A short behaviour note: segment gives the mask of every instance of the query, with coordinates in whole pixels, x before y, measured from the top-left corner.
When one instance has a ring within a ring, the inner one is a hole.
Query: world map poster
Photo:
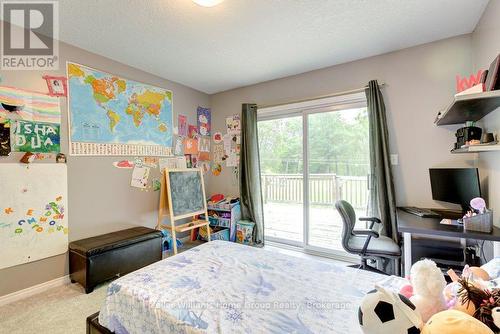
[[[134,155],[167,156],[172,155],[172,142],[173,128],[172,124],[173,104],[173,95],[171,91],[150,85],[122,78],[78,64],[67,62],[67,69],[69,93],[70,133],[70,154],[75,155]]]

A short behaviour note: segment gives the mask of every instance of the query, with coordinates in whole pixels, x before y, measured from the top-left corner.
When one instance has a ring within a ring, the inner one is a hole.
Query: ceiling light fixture
[[[212,7],[217,5],[223,2],[225,0],[191,0],[198,5],[205,7]]]

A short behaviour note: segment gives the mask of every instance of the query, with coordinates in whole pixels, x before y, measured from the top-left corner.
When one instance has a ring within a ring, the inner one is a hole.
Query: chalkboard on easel
[[[162,176],[158,216],[157,229],[168,229],[172,234],[172,240],[176,240],[176,233],[182,233],[191,231],[200,228],[205,228],[207,231],[208,239],[210,242],[210,231],[207,208],[205,197],[205,190],[203,176],[201,169],[165,169]],[[187,219],[191,217],[191,221],[178,225],[175,221]],[[168,215],[170,219],[170,225],[163,224],[163,219]],[[173,246],[174,254],[177,254],[177,243],[174,241]],[[204,218],[199,218],[200,215],[204,215]]]
[[[206,202],[203,196],[203,182],[201,174],[199,170],[194,169],[192,170],[178,170],[180,171],[173,170],[167,171],[169,182],[169,193],[172,204],[172,212],[175,217],[196,213],[206,210]]]

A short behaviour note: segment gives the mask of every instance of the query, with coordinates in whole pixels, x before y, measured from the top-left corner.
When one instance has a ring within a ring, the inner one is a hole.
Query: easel
[[[204,182],[203,178],[203,174],[200,169],[191,168],[187,169],[165,169],[162,174],[158,215],[158,219],[156,228],[159,229],[165,228],[171,231],[174,254],[177,254],[177,248],[176,233],[180,233],[190,231],[197,228],[204,227],[207,229],[207,240],[210,241],[210,231],[207,208]],[[172,202],[170,176],[171,172],[196,172],[200,173],[202,192],[202,196],[204,204],[202,210],[176,216],[175,217]],[[191,222],[178,225],[174,225],[176,220],[186,219],[187,218],[192,218]],[[170,220],[170,225],[163,225],[162,223],[163,219],[168,216]],[[199,214],[205,214],[205,220],[196,219]]]

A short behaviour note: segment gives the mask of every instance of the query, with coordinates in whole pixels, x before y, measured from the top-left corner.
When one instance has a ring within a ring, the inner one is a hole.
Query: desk
[[[463,227],[461,226],[446,225],[440,224],[441,219],[435,218],[423,218],[398,209],[397,214],[397,226],[398,232],[403,234],[404,248],[404,272],[406,276],[410,274],[410,270],[412,263],[411,248],[412,238],[412,234],[427,236],[439,236],[457,238],[465,240],[465,239],[486,240],[493,241],[495,257],[500,256],[500,229],[494,226],[492,233],[486,233],[470,231],[464,232]]]

